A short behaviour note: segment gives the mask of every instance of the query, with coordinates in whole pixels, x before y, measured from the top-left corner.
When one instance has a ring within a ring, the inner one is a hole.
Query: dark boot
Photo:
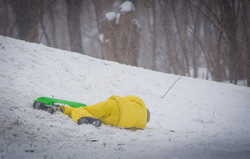
[[[56,108],[52,106],[48,106],[43,103],[36,101],[35,103],[34,101],[33,107],[34,109],[46,111],[52,114],[56,112]]]
[[[79,125],[86,124],[91,124],[97,127],[100,127],[102,124],[102,122],[98,119],[91,117],[83,117],[79,119],[78,122]]]

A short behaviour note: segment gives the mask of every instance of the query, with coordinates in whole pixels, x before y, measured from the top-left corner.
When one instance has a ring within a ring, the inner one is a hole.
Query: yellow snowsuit
[[[143,129],[146,127],[147,115],[147,111],[144,103],[139,97],[130,95],[128,96],[123,97],[117,96],[112,96],[105,101],[92,105],[86,107],[76,108],[64,106],[59,107],[63,110],[64,114],[68,115],[77,123],[80,118],[83,117],[91,117],[96,118],[102,121],[102,123],[120,127],[127,128],[136,128]]]

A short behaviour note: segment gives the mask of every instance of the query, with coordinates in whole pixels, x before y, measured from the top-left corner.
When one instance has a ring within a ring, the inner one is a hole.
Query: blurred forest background
[[[199,78],[250,86],[250,4],[249,0],[133,0],[129,1],[119,0],[0,0],[0,34],[3,35],[32,42],[41,43],[53,47],[76,52],[98,58],[141,67],[158,71]]]

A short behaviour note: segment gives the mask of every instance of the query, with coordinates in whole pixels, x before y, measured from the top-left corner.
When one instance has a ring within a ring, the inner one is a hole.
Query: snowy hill
[[[0,142],[0,157],[4,159],[9,158],[129,158],[168,158],[172,159],[203,158],[250,158],[250,88],[239,86],[183,77],[179,80],[165,97],[161,98],[179,76],[171,75],[97,59],[79,54],[47,47],[43,45],[35,44],[0,36]],[[142,98],[151,112],[151,119],[145,130],[132,131],[104,125],[99,128],[89,125],[77,125],[71,119],[59,112],[52,114],[32,109],[33,100],[40,96],[45,96],[81,102],[90,105],[104,100],[113,95],[125,96],[132,94]]]

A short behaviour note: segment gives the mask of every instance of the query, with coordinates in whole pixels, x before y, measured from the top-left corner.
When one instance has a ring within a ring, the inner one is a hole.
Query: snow
[[[130,1],[125,1],[127,2],[122,3],[120,7],[120,12],[116,14],[115,12],[107,12],[105,15],[106,19],[109,21],[113,21],[115,18],[116,22],[114,23],[119,24],[121,14],[128,12],[134,11],[135,9],[133,5]],[[134,23],[138,28],[142,28],[141,27],[138,21],[135,18]]]
[[[104,40],[104,35],[103,34],[99,34],[99,39],[103,44]]]
[[[109,12],[105,14],[106,19],[109,21],[111,21],[115,19],[116,17],[116,13],[114,12]]]
[[[179,76],[157,72],[93,58],[79,54],[47,47],[43,45],[31,43],[0,36],[0,143],[0,158],[7,158],[101,158],[151,158],[190,159],[240,158],[247,159],[250,155],[250,88],[226,83],[220,83],[198,79],[183,77],[175,84],[165,97],[161,98]],[[151,112],[151,119],[145,130],[132,131],[106,125],[97,128],[91,125],[78,125],[65,115],[59,112],[52,115],[32,108],[33,100],[41,96],[45,96],[80,102],[90,105],[104,100],[113,95],[125,96],[131,94],[141,97]]]
[[[119,24],[121,14],[119,13],[117,13],[116,16],[116,24]]]
[[[121,13],[134,11],[135,9],[134,4],[133,6],[132,2],[128,1],[125,1],[125,2],[121,4],[120,9],[120,11]]]
[[[139,20],[134,19],[134,24],[138,27],[136,28],[141,28],[141,26],[139,22],[137,21]]]

